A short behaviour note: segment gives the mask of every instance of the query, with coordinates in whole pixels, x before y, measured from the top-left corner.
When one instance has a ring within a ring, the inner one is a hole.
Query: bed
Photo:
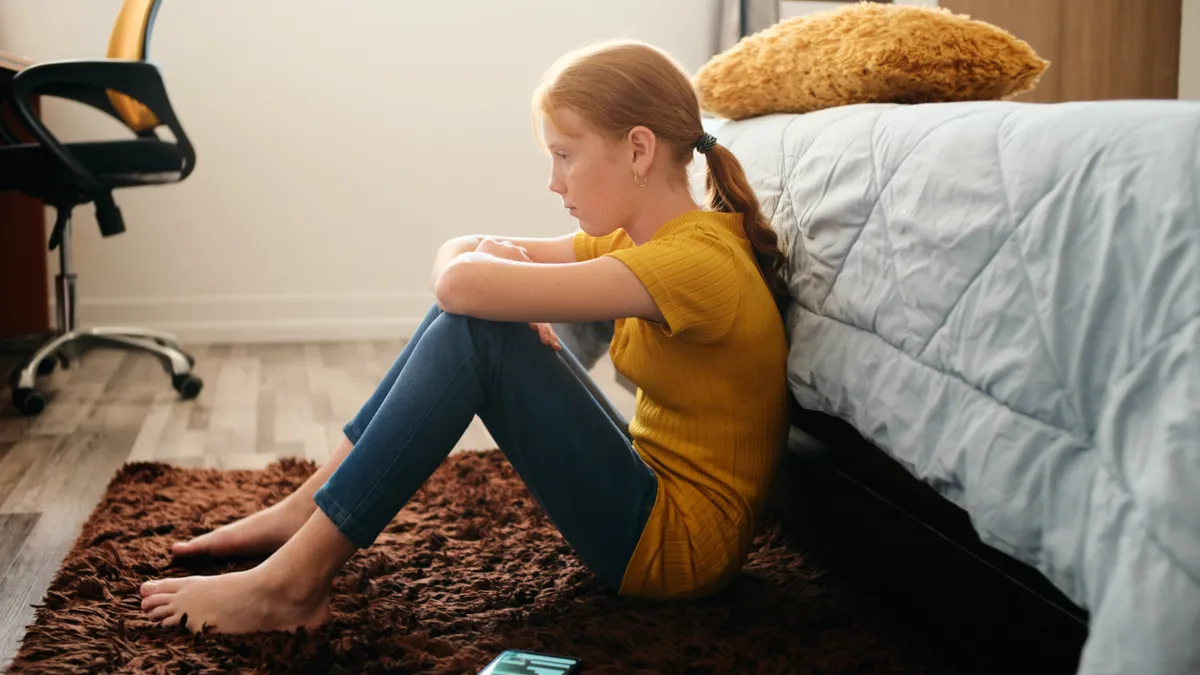
[[[798,428],[872,473],[900,473],[963,513],[982,546],[1031,570],[1078,609],[1088,628],[1077,665],[1080,673],[1184,674],[1200,672],[1200,251],[1200,103],[1177,101],[1118,101],[1047,104],[990,101],[909,106],[872,104],[730,122],[710,119],[704,123],[738,158],[788,251],[792,266],[788,375]]]

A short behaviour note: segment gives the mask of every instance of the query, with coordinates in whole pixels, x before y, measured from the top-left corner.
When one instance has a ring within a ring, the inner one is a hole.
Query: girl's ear
[[[657,140],[653,132],[645,126],[635,126],[628,134],[629,147],[632,151],[631,158],[631,167],[634,172],[641,175],[646,175],[653,162],[657,147]]]

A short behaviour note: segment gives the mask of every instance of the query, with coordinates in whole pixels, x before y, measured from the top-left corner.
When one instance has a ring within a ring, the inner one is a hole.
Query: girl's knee
[[[437,320],[449,331],[462,333],[469,337],[478,347],[482,347],[483,343],[502,343],[509,346],[519,343],[523,340],[539,341],[537,333],[530,328],[528,323],[518,322],[497,321],[447,313],[443,313]]]
[[[479,335],[498,334],[512,331],[515,327],[528,325],[516,323],[496,321],[474,317],[443,312],[438,318],[438,322],[451,329],[465,331],[473,335]],[[525,332],[531,332],[527,327]]]

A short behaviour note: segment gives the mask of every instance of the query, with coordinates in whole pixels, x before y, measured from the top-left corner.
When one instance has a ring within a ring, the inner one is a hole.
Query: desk
[[[0,191],[0,339],[44,334],[50,331],[49,292],[47,261],[47,239],[45,209],[40,201],[13,191]],[[7,100],[13,76],[22,69],[30,64],[30,60],[0,51],[0,102]],[[22,126],[16,123],[15,115],[7,104],[0,111],[7,125],[24,138],[28,138]]]

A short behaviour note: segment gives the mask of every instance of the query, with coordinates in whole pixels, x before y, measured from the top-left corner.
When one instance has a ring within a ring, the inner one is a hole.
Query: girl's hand
[[[514,245],[510,242],[488,238],[484,238],[476,248],[477,252],[501,258],[522,262],[533,262],[529,257],[527,251],[523,247]],[[549,323],[529,323],[530,328],[537,332],[542,343],[557,351],[561,349],[561,344]]]
[[[489,238],[483,238],[475,250],[478,252],[500,258],[521,262],[533,262],[529,256],[527,251],[522,247],[514,245],[511,242]]]
[[[531,329],[537,332],[543,344],[551,347],[554,351],[558,351],[562,348],[557,336],[554,332],[550,324],[546,323],[529,323]]]
[[[525,250],[523,246],[517,246],[508,241],[499,239],[483,238],[475,251],[499,258],[525,263],[532,263],[533,259],[529,259],[529,252]],[[529,330],[535,330],[541,340],[541,344],[551,348],[555,351],[562,350],[563,346],[558,340],[558,335],[554,335],[554,329],[547,323],[529,323]]]

